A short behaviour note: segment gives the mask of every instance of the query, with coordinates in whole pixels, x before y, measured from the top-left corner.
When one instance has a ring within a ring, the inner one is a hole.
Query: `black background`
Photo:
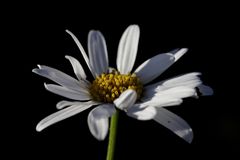
[[[217,157],[223,155],[234,156],[238,151],[240,127],[239,122],[238,106],[234,101],[239,97],[235,93],[238,86],[233,82],[237,80],[235,67],[237,56],[237,51],[230,51],[231,48],[236,47],[232,40],[236,33],[232,22],[233,16],[226,12],[227,7],[213,6],[195,4],[191,7],[155,6],[143,6],[123,7],[118,4],[103,7],[97,4],[82,5],[58,7],[58,5],[51,5],[29,4],[24,7],[16,10],[14,14],[6,19],[6,24],[9,31],[3,30],[3,34],[7,33],[5,40],[8,53],[10,62],[3,70],[8,80],[13,88],[10,92],[6,92],[7,97],[11,98],[7,107],[11,107],[6,116],[6,132],[7,138],[6,149],[9,156],[20,156],[33,159],[39,158],[96,159],[105,159],[107,144],[107,139],[99,143],[89,132],[87,124],[87,116],[90,109],[56,124],[39,133],[35,131],[36,124],[46,116],[57,111],[55,107],[56,103],[65,98],[52,94],[44,89],[43,82],[51,82],[46,79],[35,75],[31,71],[38,64],[48,65],[74,76],[71,66],[64,56],[70,55],[78,59],[86,70],[90,81],[92,78],[80,53],[72,38],[65,32],[65,28],[73,32],[87,51],[87,36],[90,29],[100,30],[106,39],[110,65],[115,67],[117,49],[119,40],[124,30],[131,24],[139,24],[141,32],[138,53],[134,69],[147,59],[157,54],[169,51],[173,49],[185,47],[189,48],[189,52],[155,81],[164,79],[185,73],[198,71],[203,73],[202,80],[214,89],[214,96],[197,99],[186,99],[181,106],[167,108],[185,119],[191,126],[194,132],[194,139],[191,145],[187,143],[162,126],[153,121],[138,121],[127,116],[123,113],[120,114],[116,151],[116,159],[163,159],[163,157],[172,158],[187,158],[194,159],[200,157],[206,158],[210,156]]]

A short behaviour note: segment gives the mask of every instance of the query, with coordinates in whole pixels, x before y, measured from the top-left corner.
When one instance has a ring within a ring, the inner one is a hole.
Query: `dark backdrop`
[[[87,71],[88,77],[92,78],[77,47],[71,38],[64,30],[69,28],[79,39],[87,50],[87,36],[90,29],[100,30],[105,35],[110,61],[110,65],[115,67],[117,49],[119,40],[126,27],[131,24],[139,24],[141,32],[137,58],[134,69],[147,59],[157,54],[169,51],[173,49],[185,47],[189,48],[189,52],[155,81],[175,76],[179,74],[198,71],[203,73],[202,80],[214,89],[214,96],[197,99],[186,99],[181,106],[167,108],[185,119],[191,126],[194,132],[194,139],[192,144],[188,144],[160,125],[153,121],[138,121],[127,116],[123,113],[120,114],[116,151],[116,159],[163,159],[163,157],[172,158],[187,158],[194,159],[200,157],[207,158],[211,156],[216,157],[220,155],[226,155],[230,156],[237,152],[237,146],[240,142],[239,135],[240,131],[237,105],[232,101],[237,99],[237,94],[233,93],[239,87],[233,83],[237,73],[234,69],[236,54],[227,48],[235,45],[230,42],[234,33],[230,19],[221,8],[203,7],[180,7],[172,8],[172,6],[160,7],[132,7],[130,10],[124,7],[117,10],[118,5],[102,8],[97,5],[80,5],[73,8],[67,5],[61,8],[54,6],[31,4],[30,7],[25,7],[18,11],[11,17],[7,19],[12,35],[8,36],[11,70],[7,69],[7,75],[13,76],[11,83],[14,89],[10,91],[11,99],[9,103],[13,103],[11,111],[11,117],[7,116],[7,128],[6,132],[9,137],[6,144],[12,156],[18,155],[33,159],[42,158],[93,159],[105,159],[107,144],[107,139],[99,143],[89,132],[87,124],[87,116],[90,109],[56,124],[39,133],[35,131],[36,124],[44,117],[56,111],[55,104],[65,98],[52,94],[44,89],[43,82],[51,82],[46,79],[35,75],[31,71],[38,64],[49,65],[74,76],[71,66],[64,56],[69,55],[76,57]]]

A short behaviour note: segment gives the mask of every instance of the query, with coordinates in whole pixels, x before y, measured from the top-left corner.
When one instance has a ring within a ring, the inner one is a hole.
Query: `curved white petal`
[[[190,73],[179,76],[166,80],[150,85],[149,85],[144,88],[144,92],[143,95],[142,100],[144,100],[148,99],[152,97],[158,92],[166,90],[170,88],[179,87],[181,86],[190,88],[194,88],[200,85],[201,85],[202,82],[198,76],[199,75],[202,73],[194,72],[192,73]]]
[[[79,62],[78,60],[71,56],[66,55],[65,58],[69,60],[73,68],[74,72],[78,79],[78,80],[82,80],[82,79],[86,80],[86,76],[87,77],[84,70],[82,66]]]
[[[137,94],[135,90],[133,90],[129,89],[125,91],[116,99],[115,99],[113,103],[114,103],[116,107],[122,110],[128,109],[130,107],[136,102],[137,98]]]
[[[68,106],[70,106],[74,104],[78,104],[80,102],[78,101],[73,101],[75,102],[68,101],[62,100],[64,101],[59,101],[56,105],[57,110],[58,109],[62,109]]]
[[[41,131],[47,127],[53,124],[70,117],[79,113],[89,108],[94,105],[95,105],[99,104],[96,102],[91,101],[87,102],[80,102],[77,104],[75,104],[67,108],[63,109],[48,116],[39,122],[36,128],[37,131]]]
[[[136,25],[132,25],[128,27],[123,34],[119,43],[118,51],[117,56],[117,67],[118,71],[122,74],[126,74],[130,73],[134,65],[137,53],[139,38],[140,34],[140,30],[138,26]]]
[[[145,108],[149,106],[156,107],[161,107],[174,106],[179,105],[184,101],[180,98],[178,98],[165,96],[161,97],[155,96],[153,98],[143,102],[139,104],[140,109],[141,108]]]
[[[157,77],[167,69],[170,65],[174,63],[174,56],[171,54],[160,54],[155,56],[150,59],[149,59],[139,66],[135,71],[136,74],[140,79],[143,84],[145,84],[151,81]]]
[[[156,110],[155,107],[149,106],[144,107],[146,108],[141,108],[143,107],[139,105],[141,104],[135,104],[127,110],[127,115],[136,119],[141,120],[149,120],[153,119],[156,114]]]
[[[88,39],[88,48],[89,54],[90,64],[96,75],[97,76],[103,73],[107,73],[108,71],[109,64],[108,60],[108,56],[106,44],[104,37],[99,31],[93,31],[93,30],[89,32]]]
[[[135,71],[136,74],[140,79],[143,84],[145,84],[151,81],[159,76],[175,62],[185,53],[187,52],[187,49],[183,48],[184,49],[181,49],[176,52],[176,50],[172,51],[173,52],[163,54],[159,54],[149,59],[139,66]]]
[[[43,65],[38,65],[39,69],[37,68],[33,69],[32,71],[37,74],[41,76],[45,77],[67,88],[77,91],[87,91],[87,84],[85,82],[81,81],[79,81],[64,73],[58,70],[51,67],[50,67]]]
[[[72,90],[65,87],[59,86],[60,85],[48,84],[44,83],[45,88],[49,91],[58,95],[71,99],[76,100],[80,100],[80,101],[84,100],[88,100],[92,99],[89,93],[85,92],[81,92]]]
[[[170,52],[174,55],[175,59],[175,62],[185,54],[188,50],[187,48],[183,48],[181,49],[177,49]]]
[[[171,106],[175,104],[178,105],[182,103],[182,98],[193,97],[196,95],[196,90],[193,88],[186,87],[182,86],[178,87],[175,87],[167,89],[163,91],[156,92],[153,96],[149,96],[148,98],[142,98],[142,101],[151,103],[163,106]]]
[[[67,30],[66,31],[72,38],[77,45],[80,51],[81,52],[86,63],[93,76],[95,76],[95,75],[94,71],[93,71],[91,66],[87,55],[83,47],[77,38],[71,31]]]
[[[187,87],[183,86],[179,86],[177,87],[170,88],[168,89],[163,91],[163,90],[158,91],[155,95],[155,97],[160,97],[158,98],[165,97],[181,98],[183,98],[190,97],[196,94],[194,93],[196,92],[194,88]]]
[[[112,116],[115,112],[116,111],[114,105],[110,104],[102,104],[104,105],[100,105],[92,110],[89,114],[88,117],[88,123],[89,129],[92,134],[96,139],[100,140],[104,140],[108,132],[109,126],[108,118]]]
[[[170,130],[177,135],[182,138],[189,143],[191,143],[193,139],[193,132],[191,128],[187,122],[175,114],[163,108],[155,108],[157,109],[157,113],[155,117],[154,116],[154,120]]]
[[[198,86],[200,92],[202,96],[210,96],[214,94],[212,93],[214,93],[212,88],[208,86],[201,84],[202,85]]]
[[[183,85],[189,86],[191,83],[188,82],[191,81],[189,82],[194,81],[200,80],[201,79],[197,76],[199,76],[202,74],[198,72],[191,72],[193,73],[189,73],[181,75],[161,81],[157,83],[146,86],[145,89],[150,89],[155,88],[161,85],[169,87],[169,86],[173,87]],[[191,87],[196,87],[196,85],[195,85]]]

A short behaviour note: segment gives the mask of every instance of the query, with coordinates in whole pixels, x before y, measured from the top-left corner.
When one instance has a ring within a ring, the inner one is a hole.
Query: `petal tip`
[[[199,86],[198,87],[199,90],[203,97],[204,96],[210,96],[214,94],[214,92],[212,88],[206,85],[202,84]]]
[[[71,57],[69,55],[65,55],[65,58],[68,59]]]
[[[66,31],[69,35],[71,32],[67,29],[65,29],[65,33]]]
[[[48,90],[48,85],[45,81],[44,83],[44,87]]]
[[[131,27],[135,29],[139,29],[138,30],[140,29],[139,25],[135,24],[133,24],[128,27]]]
[[[42,66],[39,64],[37,64],[38,68],[41,69],[42,69]]]
[[[39,123],[36,127],[36,131],[39,132],[40,132],[44,129]]]
[[[35,68],[31,70],[33,71],[31,72],[36,73],[38,69],[36,68]]]

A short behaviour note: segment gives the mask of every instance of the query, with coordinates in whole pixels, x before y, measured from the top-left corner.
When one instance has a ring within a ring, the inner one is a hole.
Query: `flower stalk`
[[[108,145],[107,156],[106,160],[112,160],[114,159],[115,145],[116,143],[117,129],[119,115],[119,111],[117,109],[116,112],[111,118],[110,127],[109,140]]]

